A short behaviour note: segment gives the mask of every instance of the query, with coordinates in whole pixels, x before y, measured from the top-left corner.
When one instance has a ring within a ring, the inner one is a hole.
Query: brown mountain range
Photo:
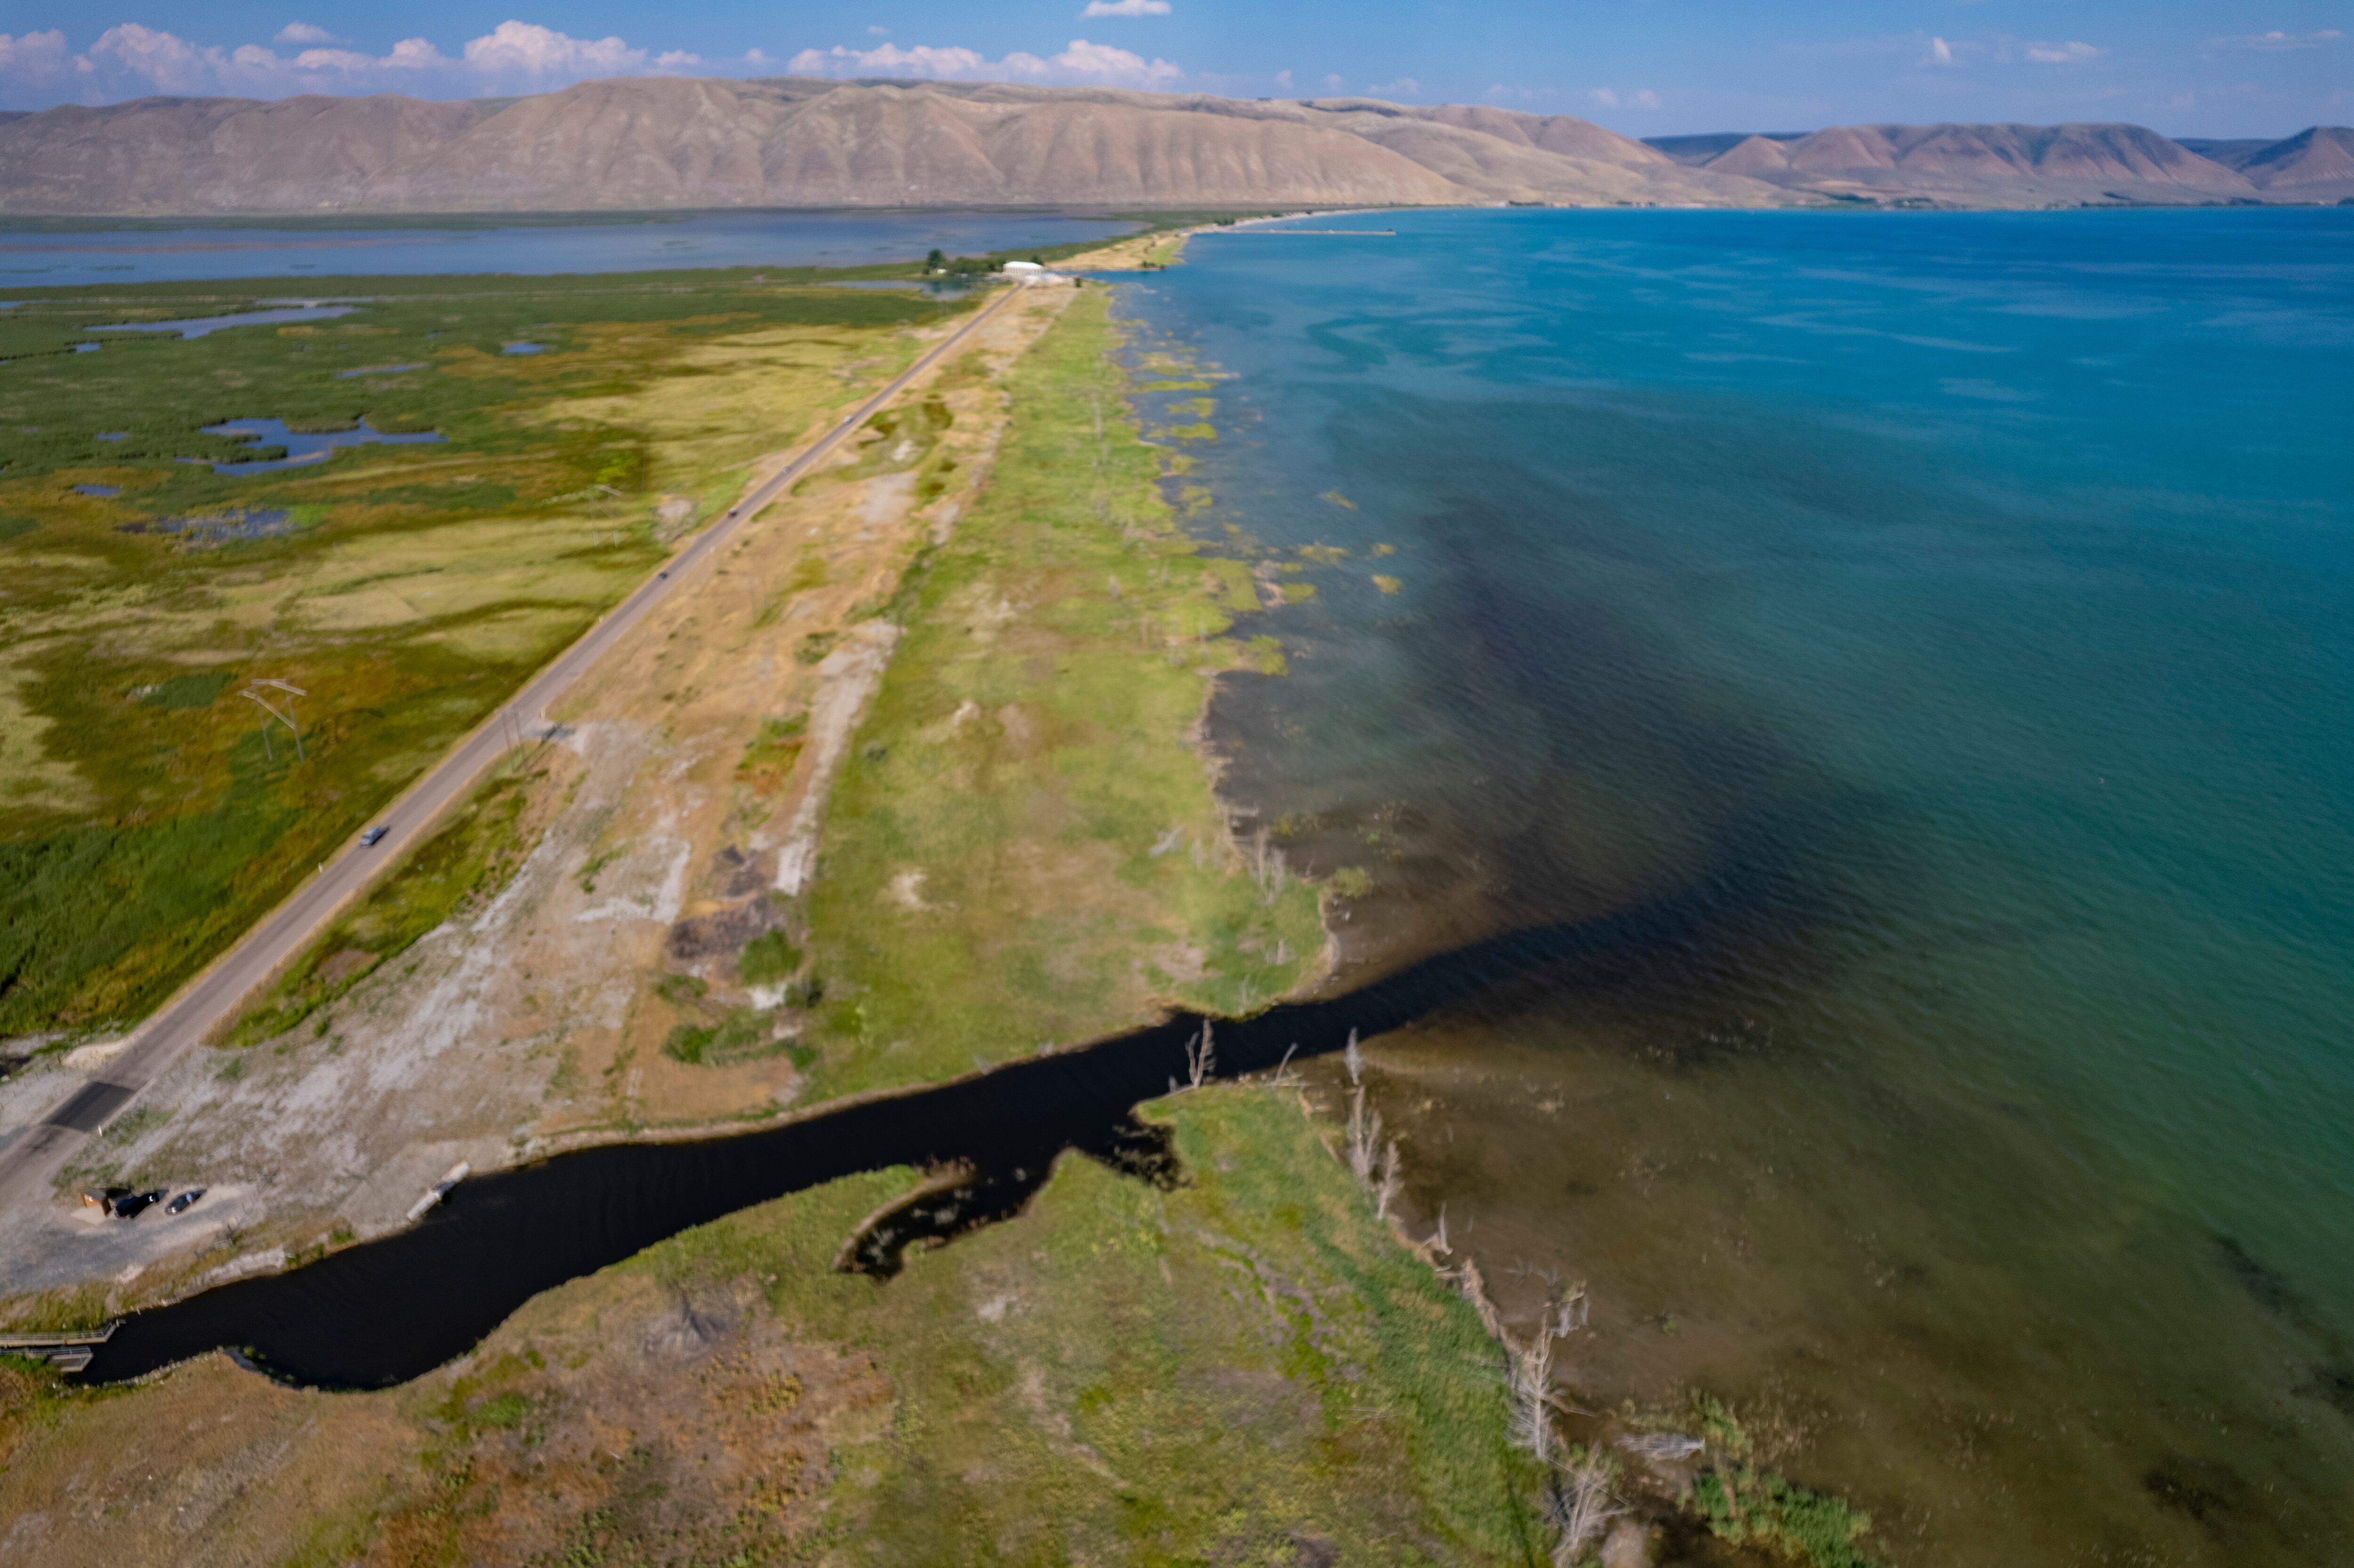
[[[2113,202],[2331,201],[2354,196],[2354,130],[2318,126],[2280,142],[2177,142],[2139,125],[2081,123],[2045,127],[2011,124],[1875,125],[1834,127],[1807,134],[1660,138],[1651,143],[1688,167],[1740,175],[1792,190],[1840,197],[1966,206],[2030,206]]]
[[[928,206],[1246,207],[1528,203],[1744,206],[1813,205],[1834,199],[1984,206],[2129,201],[2330,200],[2354,192],[2354,132],[2321,127],[2280,143],[2212,143],[2213,157],[2134,125],[1840,127],[1800,136],[1670,138],[1650,146],[1572,116],[1522,114],[1479,106],[1408,107],[1365,99],[1253,101],[1119,90],[896,81],[634,78],[593,81],[546,95],[452,101],[309,96],[277,101],[164,98],[0,117],[0,213],[162,215]]]
[[[636,209],[723,207],[1444,205],[1502,200],[1771,205],[1808,199],[1738,175],[1683,167],[1658,151],[1581,120],[1465,109],[1411,109],[1368,100],[1247,101],[1099,90],[928,83],[640,78],[600,80],[528,98],[436,102],[400,98],[150,99],[103,108],[61,107],[0,124],[0,213],[175,213]]]

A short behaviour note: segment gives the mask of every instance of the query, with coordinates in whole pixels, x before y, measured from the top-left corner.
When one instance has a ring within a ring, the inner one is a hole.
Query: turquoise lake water
[[[1492,211],[1384,215],[1395,238],[1214,235],[1124,299],[1140,366],[1172,386],[1144,397],[1149,424],[1213,423],[1216,440],[1178,440],[1211,500],[1198,520],[1300,565],[1317,597],[1259,619],[1287,644],[1288,674],[1232,683],[1213,712],[1232,800],[1317,872],[1360,865],[1373,883],[1340,925],[1346,980],[1515,925],[1590,918],[1628,934],[1606,955],[1374,1045],[1375,1082],[1405,1144],[1419,1224],[1438,1212],[1524,1316],[1553,1278],[1587,1282],[1595,1325],[1562,1351],[1581,1395],[1670,1404],[1700,1389],[1734,1399],[1799,1477],[1871,1508],[1879,1555],[1900,1563],[2345,1563],[2354,1543],[2354,211],[2221,211],[1950,215]]]

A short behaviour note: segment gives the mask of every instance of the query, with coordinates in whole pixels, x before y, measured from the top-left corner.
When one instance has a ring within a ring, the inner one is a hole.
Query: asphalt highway
[[[348,843],[294,893],[133,1032],[120,1051],[34,1124],[0,1147],[0,1211],[48,1201],[55,1171],[189,1048],[231,1020],[249,994],[292,960],[324,925],[402,853],[420,842],[442,814],[514,745],[549,731],[543,712],[659,605],[688,588],[690,574],[722,550],[740,528],[919,376],[957,350],[1025,287],[1018,285],[1006,291],[692,540],[371,821],[387,831],[374,846]]]

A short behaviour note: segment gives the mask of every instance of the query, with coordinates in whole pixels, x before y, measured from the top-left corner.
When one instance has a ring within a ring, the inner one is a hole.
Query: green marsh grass
[[[1083,293],[1008,374],[1012,414],[991,476],[946,545],[919,558],[887,612],[906,631],[832,795],[821,842],[822,870],[807,898],[807,940],[834,1000],[813,1096],[936,1078],[1136,1022],[1172,1004],[1239,1015],[1270,1003],[1305,975],[1323,944],[1317,893],[1295,882],[1256,879],[1229,843],[1193,731],[1220,671],[1279,665],[1280,653],[1225,635],[1258,601],[1246,564],[1210,556],[1177,527],[1158,490],[1163,454],[1137,434],[1102,296]]]
[[[0,534],[0,1035],[74,1036],[135,1020],[243,930],[518,684],[653,568],[664,553],[653,505],[663,493],[686,497],[698,520],[726,503],[750,461],[788,442],[916,352],[905,330],[961,309],[909,294],[812,287],[824,274],[777,270],[592,277],[304,280],[304,293],[365,301],[340,320],[224,330],[200,339],[88,331],[105,323],[217,314],[251,308],[283,285],[190,283],[27,291],[0,327],[0,517],[31,524]],[[232,478],[182,460],[257,456],[202,427],[249,416],[283,418],[295,429],[436,430],[442,444],[344,449],[317,465]],[[289,533],[206,547],[156,529],[158,522],[257,510],[285,510]],[[260,677],[300,685],[301,760],[235,688]],[[339,377],[344,370],[415,361],[428,368],[398,376]],[[525,335],[549,347],[535,357],[502,357],[499,344]]]

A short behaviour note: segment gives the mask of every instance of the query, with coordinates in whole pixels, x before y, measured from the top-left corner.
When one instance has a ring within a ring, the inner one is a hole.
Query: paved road
[[[249,993],[296,956],[321,927],[387,864],[426,835],[441,811],[466,792],[510,747],[546,725],[535,719],[658,605],[686,588],[690,571],[719,552],[743,525],[918,376],[965,344],[989,320],[1023,291],[1009,289],[711,525],[536,676],[374,821],[388,831],[377,846],[347,845],[302,887],[138,1028],[97,1076],[71,1092],[42,1119],[0,1148],[0,1211],[48,1201],[53,1173],[83,1141],[101,1128],[183,1053],[231,1018]]]

